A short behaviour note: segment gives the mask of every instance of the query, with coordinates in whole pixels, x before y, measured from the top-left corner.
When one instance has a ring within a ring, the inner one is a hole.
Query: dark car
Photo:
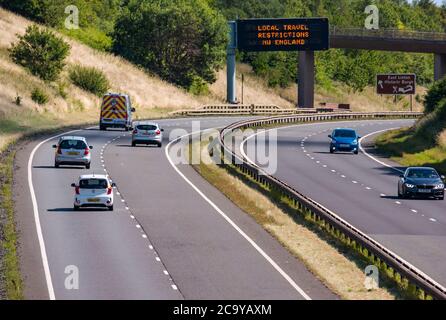
[[[419,196],[436,198],[442,200],[444,199],[444,181],[443,183],[444,176],[440,176],[434,168],[426,167],[408,167],[403,175],[401,175],[398,184],[398,197],[403,198]]]
[[[354,154],[358,154],[359,149],[359,144],[358,140],[360,139],[355,130],[351,129],[343,128],[338,128],[333,130],[332,134],[328,136],[331,140],[330,145],[330,153],[333,153],[339,151],[349,152],[353,152]]]

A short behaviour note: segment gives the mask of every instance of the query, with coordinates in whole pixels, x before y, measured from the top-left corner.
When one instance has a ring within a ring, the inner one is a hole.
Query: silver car
[[[70,136],[62,136],[59,140],[57,145],[52,145],[56,149],[55,158],[55,166],[57,169],[61,165],[80,165],[84,166],[88,169],[90,169],[91,157],[91,150],[93,147],[88,145],[87,141],[84,137]]]
[[[144,121],[145,122],[139,122],[134,126],[132,134],[132,146],[136,146],[138,144],[154,144],[161,148],[162,143],[163,135],[162,133],[165,129],[161,129],[157,123]]]

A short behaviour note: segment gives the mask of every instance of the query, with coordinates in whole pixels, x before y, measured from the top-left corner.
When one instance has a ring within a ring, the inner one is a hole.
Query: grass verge
[[[277,195],[231,166],[220,167],[212,163],[208,157],[206,144],[199,145],[197,141],[188,152],[201,152],[202,158],[200,165],[194,165],[195,170],[209,182],[217,188],[230,200],[251,216],[296,257],[304,263],[310,271],[330,289],[343,299],[374,300],[385,300],[400,299],[404,297],[392,281],[388,281],[386,277],[382,277],[379,289],[367,290],[364,284],[365,277],[363,270],[369,263],[364,258],[336,239],[327,234],[323,228],[315,225],[303,215],[297,214],[296,209]],[[196,151],[199,147],[203,151]]]
[[[1,272],[0,291],[0,298],[5,298],[9,300],[18,300],[23,299],[23,284],[20,272],[19,261],[17,250],[17,238],[14,214],[14,208],[12,195],[13,173],[13,162],[15,153],[11,148],[0,156],[0,218],[0,268]]]
[[[375,145],[379,153],[388,157],[392,160],[404,166],[430,166],[435,168],[439,173],[444,174],[446,173],[446,148],[443,147],[437,144],[427,143],[426,139],[416,134],[414,127],[388,131],[378,136],[375,140]]]

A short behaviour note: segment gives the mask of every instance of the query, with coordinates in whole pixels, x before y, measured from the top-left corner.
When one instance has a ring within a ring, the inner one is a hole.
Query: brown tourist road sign
[[[377,74],[377,94],[392,95],[411,95],[415,94],[416,84],[416,74]]]

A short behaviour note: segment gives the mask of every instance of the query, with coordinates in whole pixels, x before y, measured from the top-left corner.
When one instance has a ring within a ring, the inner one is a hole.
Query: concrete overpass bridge
[[[446,33],[408,31],[392,29],[369,30],[360,28],[340,28],[332,27],[330,30],[330,48],[349,49],[375,50],[401,52],[424,53],[434,54],[434,79],[437,80],[446,75]],[[298,107],[314,107],[314,51],[299,51],[298,102]]]

